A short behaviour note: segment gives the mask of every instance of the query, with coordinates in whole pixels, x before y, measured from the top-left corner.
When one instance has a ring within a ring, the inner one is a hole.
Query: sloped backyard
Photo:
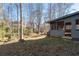
[[[24,42],[18,42],[12,43],[1,45],[0,46],[0,55],[4,55],[7,56],[5,55],[12,56],[17,56],[15,55],[22,56],[60,56],[58,55],[62,56],[66,56],[67,54],[67,56],[72,55],[70,56],[75,55],[79,55],[79,43],[74,43],[74,41],[62,39],[62,38],[53,37],[53,38],[52,38],[47,37],[43,38],[35,40],[27,40]]]

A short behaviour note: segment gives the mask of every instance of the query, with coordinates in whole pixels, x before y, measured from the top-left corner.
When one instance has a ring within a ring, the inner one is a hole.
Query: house
[[[49,32],[48,32],[50,36],[57,36],[67,38],[72,38],[72,40],[76,39],[74,40],[79,40],[79,11],[77,11],[77,12],[66,15],[55,19],[47,22],[48,23],[50,24],[50,28]]]

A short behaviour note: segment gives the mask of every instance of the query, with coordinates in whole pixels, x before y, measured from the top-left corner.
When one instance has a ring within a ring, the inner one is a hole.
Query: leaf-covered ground
[[[12,43],[8,44],[0,45],[0,55],[7,56],[17,56],[15,55],[20,56],[60,56],[58,55],[63,56],[67,56],[72,55],[70,56],[79,55],[79,43],[74,43],[74,41],[69,40],[65,40],[61,38],[46,38],[48,37],[42,39],[36,40],[28,40],[24,42],[20,42]]]

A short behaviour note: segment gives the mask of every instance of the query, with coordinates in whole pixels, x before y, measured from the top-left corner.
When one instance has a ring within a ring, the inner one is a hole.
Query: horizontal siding
[[[50,36],[64,36],[64,31],[62,30],[51,30],[50,32]]]
[[[72,20],[72,38],[79,38],[79,31],[77,30],[76,29],[76,20],[79,19],[79,15],[75,16],[71,18]]]

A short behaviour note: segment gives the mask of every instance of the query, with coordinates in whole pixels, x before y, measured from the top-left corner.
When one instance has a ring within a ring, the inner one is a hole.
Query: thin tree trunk
[[[22,4],[20,2],[20,41],[23,41],[23,25],[22,14]]]
[[[51,22],[51,2],[49,5],[49,18]]]
[[[18,35],[16,36],[19,36],[19,24],[18,13],[18,4],[16,4],[16,7],[17,11],[16,9],[17,13],[17,19],[18,25],[17,29],[18,33],[17,32]]]

